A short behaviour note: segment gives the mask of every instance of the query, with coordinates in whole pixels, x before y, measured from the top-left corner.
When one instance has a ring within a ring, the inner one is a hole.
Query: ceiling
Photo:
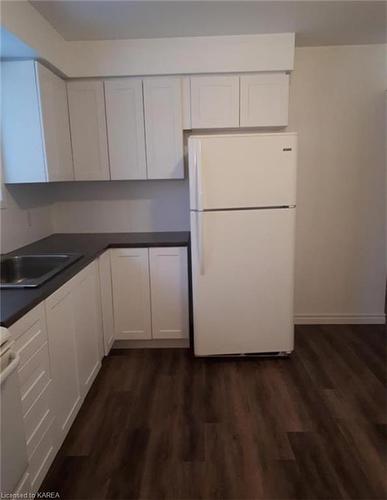
[[[155,38],[191,36],[253,34],[266,33],[296,32],[296,45],[304,46],[369,44],[386,42],[386,3],[381,1],[263,1],[148,1],[84,0],[80,1],[66,0],[31,0],[32,4],[66,40],[104,40],[138,38]]]

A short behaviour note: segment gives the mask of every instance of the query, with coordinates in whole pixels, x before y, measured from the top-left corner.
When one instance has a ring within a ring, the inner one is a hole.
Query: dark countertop
[[[84,256],[79,260],[37,288],[1,289],[0,312],[0,322],[1,326],[9,327],[30,310],[53,293],[106,250],[112,248],[183,246],[188,246],[190,236],[190,232],[153,232],[149,233],[109,233],[55,234],[11,252],[6,255],[23,254],[56,253],[80,253]]]

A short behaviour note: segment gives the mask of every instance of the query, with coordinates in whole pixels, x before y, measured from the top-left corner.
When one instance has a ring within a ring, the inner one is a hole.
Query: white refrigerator
[[[297,138],[296,133],[194,135],[189,138],[189,171],[194,342],[195,356],[256,354],[287,355],[293,350],[294,342],[293,307],[296,192]]]

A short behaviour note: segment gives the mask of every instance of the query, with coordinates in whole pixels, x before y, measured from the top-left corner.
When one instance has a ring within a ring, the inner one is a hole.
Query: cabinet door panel
[[[114,311],[115,339],[151,339],[150,297],[149,276],[148,250],[144,248],[132,248],[130,249],[111,249],[112,282]]]
[[[192,128],[214,128],[239,127],[239,76],[191,76],[191,110]]]
[[[260,126],[264,127],[273,126],[286,126],[288,122],[289,81],[289,75],[282,73],[266,73],[268,74],[246,75],[241,75],[241,108],[240,123],[241,127],[249,127]]]
[[[100,256],[99,261],[100,288],[101,292],[101,301],[102,311],[103,327],[104,349],[105,355],[108,354],[114,341],[114,326],[113,305],[112,282],[110,256],[110,252],[109,250]]]
[[[108,180],[110,176],[108,160],[107,137],[104,93],[103,82],[86,80],[87,81],[75,81],[67,82],[71,135],[74,160],[74,172],[76,180]]]
[[[145,118],[147,165],[148,179],[184,178],[183,151],[182,111],[181,78],[160,77],[144,79],[144,98]]]
[[[144,124],[142,82],[141,79],[129,78],[124,78],[105,81],[105,90],[107,123],[111,178],[113,180],[128,179],[146,179],[145,137]]]
[[[22,183],[47,182],[46,160],[44,147],[43,132],[40,109],[40,99],[36,74],[36,63],[32,61],[1,61],[1,116],[2,138],[2,165],[5,183]]]
[[[45,301],[46,310],[48,336],[49,342],[50,360],[53,383],[54,397],[54,401],[56,413],[56,421],[58,428],[58,445],[60,446],[70,427],[73,421],[81,403],[76,346],[76,335],[73,308],[73,301],[70,286],[65,285]]]
[[[152,327],[153,338],[163,339],[170,338],[168,339],[188,338],[188,284],[187,261],[187,249],[180,247],[173,248],[167,247],[165,248],[152,248],[149,250],[150,264]]]
[[[94,262],[80,273],[72,289],[76,336],[77,356],[79,378],[82,398],[86,395],[100,367],[99,340],[102,335],[102,328],[100,312],[100,303],[98,293],[97,267],[96,262]]]
[[[73,162],[72,157],[69,122],[67,95],[65,82],[43,66],[37,63],[37,71],[39,86],[43,127],[47,166],[48,178],[49,181],[68,181],[74,179]]]

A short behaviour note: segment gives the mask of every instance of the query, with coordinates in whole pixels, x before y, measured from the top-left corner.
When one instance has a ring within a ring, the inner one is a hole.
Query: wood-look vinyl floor
[[[41,487],[41,491],[59,491],[61,499],[272,499],[324,499],[329,500],[344,499],[387,499],[387,461],[386,336],[385,325],[369,326],[304,326],[296,328],[296,349],[290,359],[195,359],[188,350],[116,350],[105,359],[101,370],[67,438]]]

